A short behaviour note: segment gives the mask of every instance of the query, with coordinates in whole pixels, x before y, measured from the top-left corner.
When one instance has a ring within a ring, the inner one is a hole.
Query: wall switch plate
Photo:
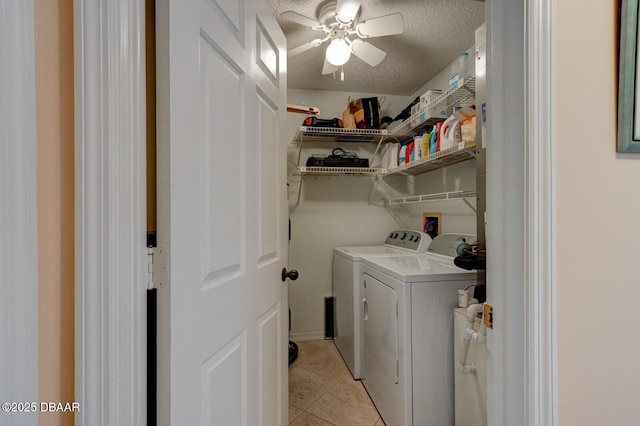
[[[489,329],[493,329],[493,307],[485,302],[484,307],[483,317],[485,326]]]

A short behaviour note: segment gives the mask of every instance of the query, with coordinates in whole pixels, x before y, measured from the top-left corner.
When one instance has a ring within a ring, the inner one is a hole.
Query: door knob
[[[297,280],[298,276],[299,276],[298,272],[294,269],[293,269],[289,271],[288,272],[286,268],[283,268],[281,277],[283,282],[288,278],[293,281],[293,280]]]

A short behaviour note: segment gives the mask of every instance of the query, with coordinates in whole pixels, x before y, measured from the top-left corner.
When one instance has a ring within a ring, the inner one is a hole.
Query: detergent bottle
[[[422,146],[421,142],[422,136],[414,136],[414,142],[415,160],[417,160],[423,157],[424,155],[422,150]]]
[[[437,153],[437,138],[438,132],[435,126],[431,133],[429,145],[429,154],[431,155]]]
[[[406,163],[409,163],[413,161],[415,157],[414,147],[415,148],[414,142],[411,142],[407,147],[405,161],[406,159]]]
[[[441,132],[442,124],[440,121],[438,124],[437,122],[435,126],[436,138],[436,152],[440,152],[441,150]]]
[[[431,134],[429,132],[425,132],[422,136],[421,141],[421,147],[422,157],[426,157],[430,155],[430,150],[429,150]]]
[[[442,124],[440,131],[440,150],[445,150],[451,148],[455,146],[457,142],[461,141],[461,134],[460,123],[454,115],[445,120]]]

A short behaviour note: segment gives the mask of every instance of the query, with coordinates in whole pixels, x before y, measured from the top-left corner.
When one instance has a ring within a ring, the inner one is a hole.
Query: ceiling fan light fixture
[[[339,66],[345,64],[349,60],[351,53],[351,49],[344,39],[340,38],[335,38],[326,49],[326,58],[328,62],[335,66]]]
[[[357,15],[361,5],[361,0],[336,0],[336,17],[337,21],[343,24],[349,24],[354,21]]]

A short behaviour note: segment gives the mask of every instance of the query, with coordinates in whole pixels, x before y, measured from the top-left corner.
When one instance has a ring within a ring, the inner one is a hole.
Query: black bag
[[[331,155],[327,156],[315,154],[308,158],[306,164],[307,167],[369,167],[369,160],[359,158],[354,152],[347,152],[340,148],[334,148]]]

